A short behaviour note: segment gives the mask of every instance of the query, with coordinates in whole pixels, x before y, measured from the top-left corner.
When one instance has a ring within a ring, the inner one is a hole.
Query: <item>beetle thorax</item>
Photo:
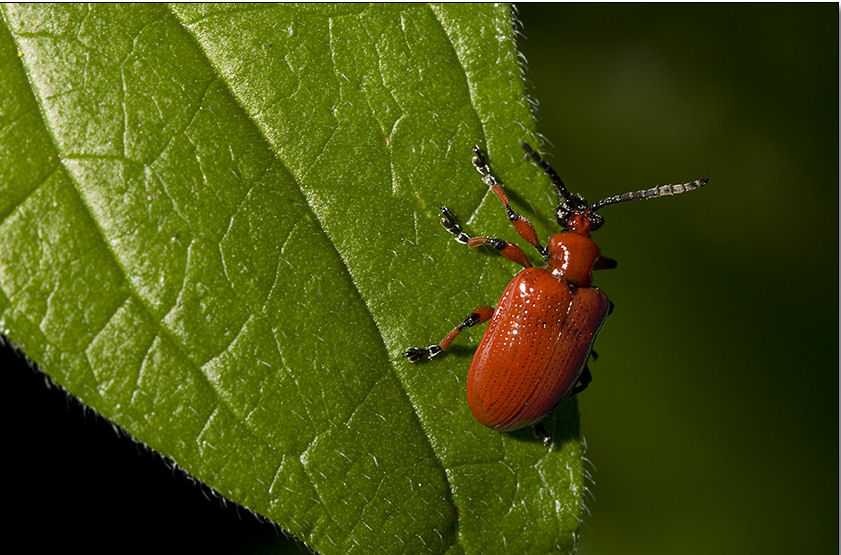
[[[599,256],[600,252],[598,247],[593,240],[588,237],[572,231],[565,231],[551,236],[548,244],[549,257],[543,266],[544,269],[576,286],[589,286],[592,279],[592,268]]]

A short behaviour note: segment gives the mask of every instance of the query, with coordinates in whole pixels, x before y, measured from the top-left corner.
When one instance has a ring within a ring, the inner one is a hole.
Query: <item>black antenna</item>
[[[704,178],[681,184],[671,184],[653,187],[648,189],[631,192],[605,198],[596,202],[591,205],[591,210],[596,211],[605,206],[632,200],[646,200],[664,196],[668,196],[680,194],[698,189],[707,184],[708,178]]]
[[[562,199],[568,201],[572,200],[572,196],[566,188],[563,182],[552,167],[535,151],[526,143],[520,139],[519,144],[535,162],[550,178]]]

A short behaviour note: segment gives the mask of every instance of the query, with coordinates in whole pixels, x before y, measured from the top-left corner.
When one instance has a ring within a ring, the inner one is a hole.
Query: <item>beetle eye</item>
[[[591,224],[591,231],[594,231],[598,229],[602,226],[604,222],[603,218],[600,214],[596,213],[590,213],[589,217]]]
[[[567,209],[567,208],[563,206],[559,206],[555,211],[556,219],[559,225],[566,227],[568,219],[571,215],[571,211]]]

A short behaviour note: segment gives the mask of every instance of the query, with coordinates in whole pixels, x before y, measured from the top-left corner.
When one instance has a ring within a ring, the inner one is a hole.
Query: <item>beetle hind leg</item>
[[[539,441],[546,447],[550,445],[552,441],[551,437],[542,422],[538,422],[532,426],[532,433],[535,438]]]
[[[588,367],[585,365],[576,385],[570,392],[570,396],[580,393],[586,389],[592,381],[592,375]]]
[[[453,340],[463,329],[486,322],[491,318],[494,309],[488,306],[480,306],[473,311],[465,320],[448,333],[440,343],[424,348],[412,347],[403,352],[402,356],[406,358],[411,362],[432,358],[449,348]]]

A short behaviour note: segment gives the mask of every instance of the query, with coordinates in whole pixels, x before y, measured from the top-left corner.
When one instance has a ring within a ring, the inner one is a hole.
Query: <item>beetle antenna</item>
[[[562,199],[569,201],[572,196],[566,188],[564,183],[552,167],[535,151],[525,142],[520,139],[519,144],[540,168],[548,175]]]
[[[671,184],[653,187],[648,189],[631,192],[605,198],[594,203],[590,207],[592,211],[596,211],[605,206],[618,203],[634,200],[644,200],[680,194],[698,189],[706,185],[709,180],[706,178],[694,180],[690,182],[678,184]]]

